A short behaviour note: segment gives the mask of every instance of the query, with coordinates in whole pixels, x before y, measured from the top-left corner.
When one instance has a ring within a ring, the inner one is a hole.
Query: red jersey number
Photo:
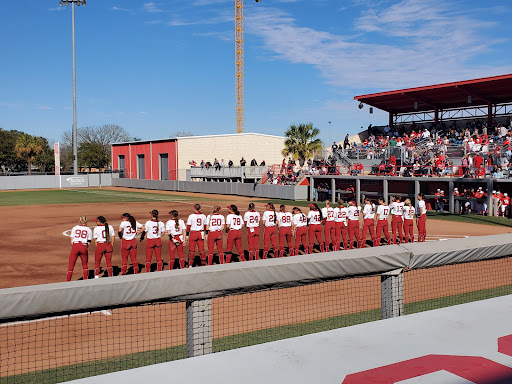
[[[211,225],[214,226],[220,226],[222,222],[221,219],[212,219],[211,221]]]
[[[81,238],[86,239],[87,237],[87,231],[85,230],[76,230],[75,233],[75,237],[77,238]]]

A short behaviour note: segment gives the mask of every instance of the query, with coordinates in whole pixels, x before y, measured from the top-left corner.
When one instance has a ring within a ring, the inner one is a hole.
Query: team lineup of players
[[[389,244],[414,242],[414,217],[418,231],[418,242],[424,242],[426,235],[426,206],[423,194],[419,194],[416,207],[412,206],[410,198],[402,202],[400,195],[395,195],[388,206],[382,197],[378,199],[378,207],[368,197],[361,208],[352,200],[347,204],[341,199],[334,208],[329,200],[325,201],[325,207],[321,209],[314,203],[309,205],[309,211],[306,216],[298,206],[288,212],[285,205],[281,205],[278,213],[272,203],[266,204],[266,210],[261,216],[253,203],[249,204],[247,212],[242,216],[235,205],[229,205],[227,218],[220,214],[221,207],[214,206],[210,215],[202,214],[200,204],[195,204],[192,214],[188,216],[186,224],[175,209],[170,211],[171,219],[165,223],[159,220],[159,211],[150,211],[151,219],[144,224],[138,223],[130,213],[123,213],[117,235],[121,240],[121,274],[127,274],[129,257],[135,274],[139,272],[137,257],[137,235],[141,241],[146,238],[145,249],[146,253],[145,271],[149,273],[154,254],[156,259],[158,272],[163,270],[162,247],[162,236],[169,235],[169,267],[173,270],[175,259],[179,261],[180,268],[185,268],[184,248],[188,243],[188,267],[192,266],[198,249],[202,265],[212,265],[216,247],[220,265],[231,262],[233,247],[237,249],[240,261],[246,261],[242,243],[242,227],[247,228],[248,252],[249,261],[260,259],[259,237],[260,233],[260,222],[263,222],[264,245],[262,258],[266,259],[272,245],[273,258],[285,256],[285,242],[288,247],[288,256],[298,255],[302,244],[304,254],[311,254],[316,240],[322,252],[353,248],[355,243],[358,248],[365,247],[367,234],[371,236],[372,246],[379,246],[383,235]],[[87,218],[83,215],[71,232],[71,248],[67,278],[70,282],[76,261],[80,257],[82,262],[83,278],[88,279],[88,245],[94,240],[96,246],[94,276],[99,277],[101,260],[105,257],[108,275],[113,276],[112,251],[116,236],[113,226],[102,216],[96,218],[96,227],[92,230],[87,225]],[[227,232],[227,245],[224,251],[222,231]],[[388,218],[391,214],[391,237],[388,228]],[[362,232],[360,226],[360,215],[363,219]],[[209,250],[205,251],[205,238]]]

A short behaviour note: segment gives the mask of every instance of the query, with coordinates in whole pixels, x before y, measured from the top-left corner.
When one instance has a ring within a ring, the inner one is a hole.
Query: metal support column
[[[454,183],[453,181],[449,181],[449,186],[448,190],[449,196],[449,212],[450,214],[454,214],[455,210],[454,208],[455,206],[454,192],[453,194],[454,188]]]
[[[204,300],[186,301],[186,347],[187,357],[199,356],[205,354],[213,353],[212,342],[212,299],[206,299]]]
[[[494,179],[491,178],[487,179],[487,216],[493,216],[494,209],[493,204],[493,192],[492,194],[493,188],[493,180]]]
[[[404,314],[403,287],[403,276],[402,269],[398,269],[393,271],[388,272],[381,275],[381,318],[384,319],[396,317],[400,316]]]
[[[356,195],[356,201],[357,205],[361,205],[361,189],[360,180],[358,177],[356,180],[356,191],[355,189]]]
[[[417,179],[414,183],[415,187],[415,197],[414,195],[415,202],[415,206],[417,206],[418,201],[417,197],[421,190],[420,187],[420,183]]]
[[[310,186],[309,201],[315,201],[315,195],[314,190],[315,192],[314,185],[314,180],[312,176],[309,177]]]
[[[383,179],[383,198],[385,203],[387,204],[388,200],[388,193],[389,195],[388,186],[388,181],[387,179]]]
[[[331,181],[331,202],[336,202],[336,183],[334,178],[332,178]]]

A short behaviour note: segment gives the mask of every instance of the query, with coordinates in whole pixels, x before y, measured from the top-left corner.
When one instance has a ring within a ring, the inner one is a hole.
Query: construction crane
[[[236,133],[244,133],[244,40],[243,17],[243,10],[244,0],[235,0],[235,75],[236,97]],[[261,0],[256,0],[254,1],[258,2]]]

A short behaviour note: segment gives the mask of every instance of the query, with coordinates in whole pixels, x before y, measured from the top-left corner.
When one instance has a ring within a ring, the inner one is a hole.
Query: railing
[[[243,167],[209,167],[211,168],[191,167],[190,169],[190,177],[193,178],[261,178],[267,168],[266,166],[247,166]]]

